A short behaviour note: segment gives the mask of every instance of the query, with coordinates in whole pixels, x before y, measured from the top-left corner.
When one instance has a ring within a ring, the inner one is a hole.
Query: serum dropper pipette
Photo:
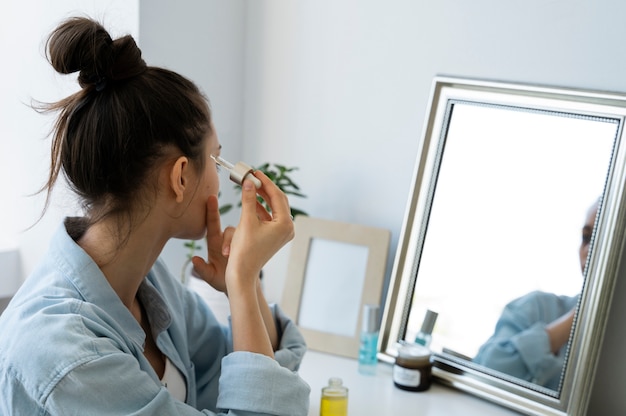
[[[262,182],[251,173],[255,170],[251,166],[241,161],[234,165],[226,160],[219,156],[211,155],[210,157],[216,162],[218,166],[222,167],[230,173],[230,179],[234,182],[239,185],[243,184],[244,179],[249,178],[254,184],[257,190],[262,186]]]

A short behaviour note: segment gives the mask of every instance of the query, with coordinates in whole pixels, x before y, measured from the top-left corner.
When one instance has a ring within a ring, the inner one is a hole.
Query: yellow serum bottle
[[[347,416],[348,400],[348,388],[344,386],[341,378],[334,377],[329,379],[329,382],[328,386],[322,388],[320,412],[320,416]]]

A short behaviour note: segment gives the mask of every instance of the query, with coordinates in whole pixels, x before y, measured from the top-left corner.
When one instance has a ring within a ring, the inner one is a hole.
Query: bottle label
[[[410,387],[418,387],[421,382],[421,372],[418,370],[405,368],[398,365],[394,365],[393,370],[393,381],[403,386]]]
[[[359,357],[359,364],[364,365],[376,365],[378,360],[377,355],[378,333],[363,333],[360,340]]]

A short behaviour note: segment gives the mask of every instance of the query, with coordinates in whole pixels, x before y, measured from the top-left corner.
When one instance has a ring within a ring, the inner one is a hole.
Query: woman
[[[505,308],[496,325],[495,332],[486,343],[482,345],[473,361],[484,366],[553,390],[559,389],[564,364],[576,308],[580,296],[564,296],[538,291],[534,291],[510,302]],[[599,202],[597,200],[588,210],[583,228],[579,256],[581,271],[584,272]]]
[[[258,193],[271,205],[272,216],[255,200],[257,191],[249,179],[243,183],[241,220],[236,228],[221,229],[217,198],[219,184],[215,162],[209,156],[219,154],[221,148],[213,126],[208,103],[193,83],[174,72],[146,65],[134,40],[129,35],[113,41],[101,24],[86,18],[72,18],[62,23],[50,35],[47,46],[51,65],[62,74],[78,72],[80,91],[44,109],[59,112],[52,143],[52,164],[46,188],[48,198],[61,173],[84,204],[84,217],[66,219],[53,238],[49,252],[20,289],[0,319],[0,415],[153,415],[240,414],[307,415],[309,387],[296,373],[306,345],[295,326],[277,307],[269,308],[257,279],[261,268],[294,234],[286,196],[260,171],[253,174],[263,183]],[[229,296],[231,312],[230,328],[221,327],[205,303],[170,274],[158,257],[169,238],[197,239],[207,235],[207,262],[198,257],[192,259],[197,276]]]

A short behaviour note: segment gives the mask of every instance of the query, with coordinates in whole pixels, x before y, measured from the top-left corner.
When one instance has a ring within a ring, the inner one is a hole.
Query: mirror
[[[380,342],[380,359],[392,362],[400,341],[415,342],[428,310],[438,313],[430,342],[435,364],[434,374],[438,380],[528,414],[584,414],[593,379],[621,251],[625,215],[622,203],[625,178],[622,137],[626,97],[616,94],[442,77],[436,77],[433,84],[429,108],[384,311]]]

